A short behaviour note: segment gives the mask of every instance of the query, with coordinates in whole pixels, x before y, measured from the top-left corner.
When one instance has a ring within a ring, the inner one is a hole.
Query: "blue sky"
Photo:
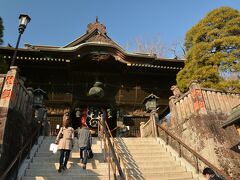
[[[165,47],[170,47],[172,43],[183,42],[186,32],[210,11],[221,6],[228,6],[240,10],[240,0],[147,0],[87,0],[0,0],[0,16],[2,17],[5,29],[3,38],[5,47],[9,42],[13,46],[15,46],[18,34],[18,20],[19,14],[24,13],[30,16],[31,20],[21,39],[20,48],[25,43],[43,45],[63,46],[79,37],[85,33],[88,24],[95,21],[97,15],[100,22],[106,25],[108,36],[130,52],[136,38],[148,41],[158,38],[163,43]],[[165,57],[171,57],[173,54],[166,53]]]

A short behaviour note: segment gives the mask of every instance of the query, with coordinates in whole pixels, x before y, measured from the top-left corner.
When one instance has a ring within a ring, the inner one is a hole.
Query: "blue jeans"
[[[88,160],[87,153],[87,147],[81,147],[80,150],[80,158],[82,159],[82,163],[85,164],[87,164],[87,158]]]
[[[71,150],[60,149],[60,159],[59,160],[60,166],[66,166],[69,159],[70,154]]]

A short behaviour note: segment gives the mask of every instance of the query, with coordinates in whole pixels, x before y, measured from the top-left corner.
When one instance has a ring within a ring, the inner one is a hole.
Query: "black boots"
[[[66,165],[60,165],[58,171],[60,173],[63,171],[61,170],[66,170],[67,169]]]
[[[58,171],[60,174],[63,168],[62,167],[64,166],[60,165]]]
[[[67,168],[66,165],[62,166],[63,171],[64,170],[68,169]]]

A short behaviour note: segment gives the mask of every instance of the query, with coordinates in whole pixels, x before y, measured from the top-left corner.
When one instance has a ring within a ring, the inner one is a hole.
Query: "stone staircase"
[[[119,144],[120,151],[122,154],[126,163],[130,175],[130,179],[137,180],[155,180],[159,179],[184,180],[196,180],[199,178],[193,178],[193,172],[187,171],[185,166],[181,165],[181,162],[176,160],[172,155],[153,138],[116,138]],[[103,160],[104,159],[100,142],[97,138],[93,138],[93,143],[92,147],[94,154],[94,158],[88,161],[86,170],[82,169],[82,165],[79,161],[79,150],[76,142],[70,157],[68,165],[68,169],[60,173],[56,172],[59,166],[59,152],[55,154],[49,151],[49,144],[55,141],[55,137],[45,137],[28,166],[21,180],[77,180],[82,179],[86,180],[91,179],[97,179],[102,180],[109,179],[109,174],[108,163]],[[112,175],[110,179],[113,179]]]
[[[93,138],[93,142],[92,149],[94,153],[94,158],[89,160],[85,171],[82,167],[82,165],[79,161],[80,156],[79,151],[77,144],[77,140],[75,140],[75,145],[71,153],[68,163],[67,167],[68,169],[60,173],[57,171],[59,166],[59,151],[55,154],[49,151],[50,142],[51,143],[55,142],[55,137],[45,137],[37,152],[33,158],[31,163],[30,163],[28,168],[25,170],[24,177],[22,177],[22,180],[77,180],[82,179],[86,180],[93,179],[97,179],[102,180],[109,179],[108,174],[108,163],[104,162],[104,159],[102,151],[100,147],[100,141],[97,140],[97,138]]]
[[[165,179],[172,180],[187,180],[198,179],[192,171],[187,171],[185,166],[173,156],[172,156],[170,152],[167,152],[167,149],[163,147],[153,138],[118,138],[117,140],[120,146],[120,148],[124,158],[124,161],[128,164],[127,166],[131,179],[138,180],[167,180]]]

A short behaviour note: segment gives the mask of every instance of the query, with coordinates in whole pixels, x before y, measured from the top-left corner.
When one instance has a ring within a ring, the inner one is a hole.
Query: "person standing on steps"
[[[69,159],[70,153],[73,147],[74,143],[74,129],[71,127],[70,126],[69,116],[68,116],[64,119],[63,120],[63,127],[60,129],[55,141],[56,144],[58,144],[58,150],[60,151],[59,166],[58,172],[60,173],[62,170],[66,170],[67,168],[67,163]]]
[[[204,168],[202,175],[203,174],[205,176],[206,180],[225,180],[225,178],[224,178],[221,176],[220,176],[214,172],[211,168],[208,167]]]
[[[78,133],[78,142],[80,153],[80,161],[83,165],[83,169],[86,169],[87,160],[88,158],[87,151],[91,146],[92,142],[91,133],[89,129],[85,123],[82,123],[80,127],[79,127],[77,131]]]

